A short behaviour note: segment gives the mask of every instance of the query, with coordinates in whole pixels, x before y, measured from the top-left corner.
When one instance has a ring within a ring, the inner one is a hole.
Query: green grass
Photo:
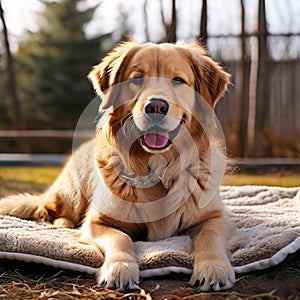
[[[14,167],[0,167],[0,196],[2,196],[13,193],[25,192],[32,193],[39,193],[45,190],[55,179],[61,171],[61,167],[48,166],[38,167]]]
[[[8,194],[23,192],[34,193],[39,193],[45,190],[55,179],[61,171],[61,167],[48,166],[38,167],[17,167],[0,167],[0,198]],[[300,174],[293,174],[283,175],[279,173],[263,175],[247,174],[237,174],[225,176],[223,183],[225,185],[263,185],[272,186],[293,187],[300,186]]]

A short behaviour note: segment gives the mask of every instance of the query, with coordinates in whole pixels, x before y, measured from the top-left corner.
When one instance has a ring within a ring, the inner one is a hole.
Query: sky
[[[100,2],[102,3],[96,11],[94,18],[86,28],[87,36],[92,36],[113,31],[118,27],[119,19],[119,10],[124,11],[128,16],[128,20],[133,32],[133,37],[140,42],[145,42],[143,7],[143,0],[83,0],[81,8],[87,6],[92,6]],[[13,51],[17,50],[17,41],[23,38],[27,30],[34,31],[38,30],[38,13],[43,11],[43,4],[38,0],[2,0],[2,4],[4,11]],[[240,21],[240,0],[208,0],[208,10],[209,16],[208,23],[209,33],[214,34],[239,34],[240,30],[239,19]],[[270,32],[277,33],[300,32],[300,0],[266,0],[268,24]],[[200,13],[202,4],[202,0],[177,0],[178,16],[178,30],[177,34],[179,39],[187,39],[197,35],[199,30]],[[151,40],[155,42],[159,40],[163,34],[161,23],[160,10],[160,0],[148,0],[149,29]],[[246,30],[253,31],[256,26],[255,18],[256,14],[256,9],[258,0],[245,0],[246,12]],[[170,11],[170,0],[163,0],[164,7],[166,12]],[[167,13],[166,18],[171,17]]]

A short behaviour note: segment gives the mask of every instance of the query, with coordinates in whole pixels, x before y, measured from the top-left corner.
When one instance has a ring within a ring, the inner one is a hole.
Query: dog
[[[226,90],[231,76],[223,70],[220,65],[211,59],[203,47],[196,43],[179,42],[175,44],[138,44],[132,40],[118,44],[98,65],[93,67],[88,76],[96,92],[102,99],[99,110],[100,116],[94,138],[80,146],[69,159],[58,178],[43,194],[35,196],[26,194],[6,197],[0,201],[0,213],[27,219],[44,220],[57,226],[80,229],[82,239],[96,244],[105,254],[105,261],[97,273],[97,283],[102,286],[124,290],[137,288],[139,281],[139,269],[135,256],[133,242],[137,240],[158,240],[180,234],[188,234],[193,238],[194,254],[194,265],[190,283],[204,291],[228,289],[234,285],[235,275],[228,256],[227,245],[233,227],[220,198],[219,187],[225,154],[214,134],[216,128],[213,109]]]

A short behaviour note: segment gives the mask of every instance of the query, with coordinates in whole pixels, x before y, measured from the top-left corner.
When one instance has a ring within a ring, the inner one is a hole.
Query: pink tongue
[[[167,145],[169,138],[169,136],[167,132],[161,132],[159,133],[153,132],[151,133],[146,133],[144,136],[144,140],[146,144],[149,148],[163,148]]]

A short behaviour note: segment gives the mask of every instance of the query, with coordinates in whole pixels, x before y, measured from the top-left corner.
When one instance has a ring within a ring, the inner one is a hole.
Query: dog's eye
[[[172,81],[173,85],[177,85],[186,84],[186,81],[180,77],[176,77],[172,79]]]
[[[144,81],[144,78],[142,77],[137,77],[133,79],[132,78],[131,82],[136,85],[139,86],[143,85]]]

